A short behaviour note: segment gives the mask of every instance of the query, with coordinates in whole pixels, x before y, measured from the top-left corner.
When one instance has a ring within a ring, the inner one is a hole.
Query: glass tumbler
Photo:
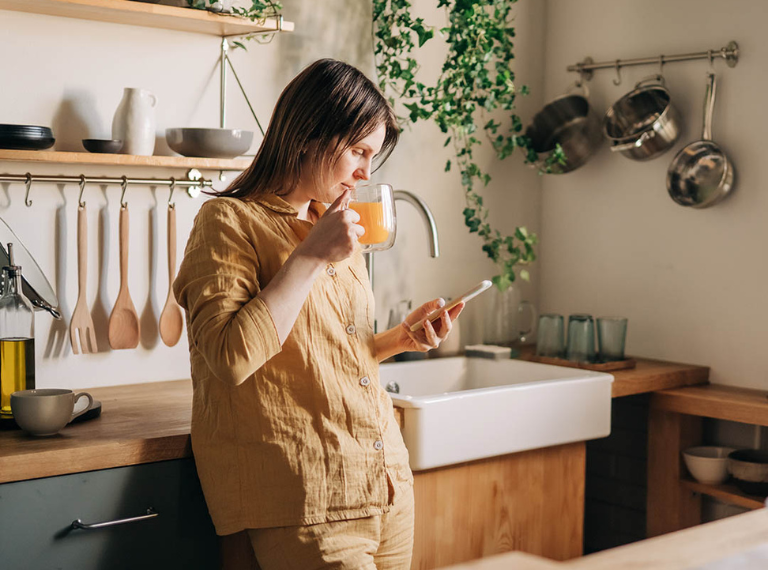
[[[565,342],[564,319],[563,315],[550,313],[548,314],[542,314],[539,319],[536,348],[536,355],[540,356],[556,358],[563,358],[565,351]]]
[[[352,199],[349,204],[349,208],[357,212],[360,216],[359,224],[365,229],[365,233],[358,239],[363,252],[371,252],[387,250],[394,245],[396,234],[396,216],[394,202],[393,190],[391,185],[382,183],[372,184],[367,183],[357,185],[353,192]]]
[[[599,353],[601,361],[617,361],[624,360],[625,343],[627,330],[627,318],[621,317],[601,317],[597,319],[597,329]]]
[[[568,360],[583,362],[595,362],[594,321],[592,315],[580,314],[574,314],[569,317],[568,331],[567,352],[566,356]]]

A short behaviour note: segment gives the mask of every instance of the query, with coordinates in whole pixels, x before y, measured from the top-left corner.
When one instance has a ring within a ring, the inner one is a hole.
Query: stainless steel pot
[[[679,113],[671,103],[671,97],[664,84],[663,76],[657,75],[642,80],[636,84],[635,89],[620,99],[607,110],[603,123],[604,136],[611,142],[611,151],[619,152],[631,159],[642,161],[658,157],[672,147],[681,134],[681,121]]]
[[[527,127],[525,135],[531,139],[533,150],[540,156],[535,165],[543,166],[546,160],[553,152],[559,143],[566,157],[566,164],[557,166],[553,172],[560,173],[570,172],[583,165],[602,143],[602,135],[599,115],[590,106],[588,100],[588,90],[584,84],[578,86],[583,90],[583,95],[567,94],[553,100],[534,116],[532,123]]]
[[[715,74],[708,73],[707,89],[705,99],[702,139],[689,144],[678,152],[669,167],[667,175],[667,188],[671,198],[678,204],[695,208],[707,208],[719,202],[727,196],[733,187],[735,169],[725,153],[712,139],[712,123],[716,93],[716,83]]]

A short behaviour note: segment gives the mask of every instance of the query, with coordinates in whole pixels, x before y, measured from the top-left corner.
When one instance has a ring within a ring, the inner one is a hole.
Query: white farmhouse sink
[[[393,381],[399,386],[399,393],[390,393],[395,406],[403,408],[403,436],[410,455],[410,465],[413,470],[420,470],[561,444],[604,437],[610,433],[612,375],[608,374],[516,360],[493,360],[480,358],[456,357],[380,365],[380,383],[385,388]]]

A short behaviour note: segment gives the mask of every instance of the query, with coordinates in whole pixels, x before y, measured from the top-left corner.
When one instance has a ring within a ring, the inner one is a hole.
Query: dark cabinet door
[[[205,503],[192,459],[183,459],[4,484],[0,485],[0,567],[4,570],[76,570],[163,569],[218,569],[218,541]],[[72,522],[79,519],[84,523],[111,521],[144,515],[149,507],[159,514],[154,518],[92,530],[72,529]]]

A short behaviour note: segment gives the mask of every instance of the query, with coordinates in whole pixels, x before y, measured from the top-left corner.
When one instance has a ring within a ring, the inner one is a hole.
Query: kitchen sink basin
[[[454,357],[410,362],[380,365],[380,383],[391,395],[394,405],[403,409],[403,436],[410,455],[410,462],[412,470],[422,470],[527,450],[604,437],[610,433],[612,375],[608,374],[517,360],[493,360],[481,358]]]

